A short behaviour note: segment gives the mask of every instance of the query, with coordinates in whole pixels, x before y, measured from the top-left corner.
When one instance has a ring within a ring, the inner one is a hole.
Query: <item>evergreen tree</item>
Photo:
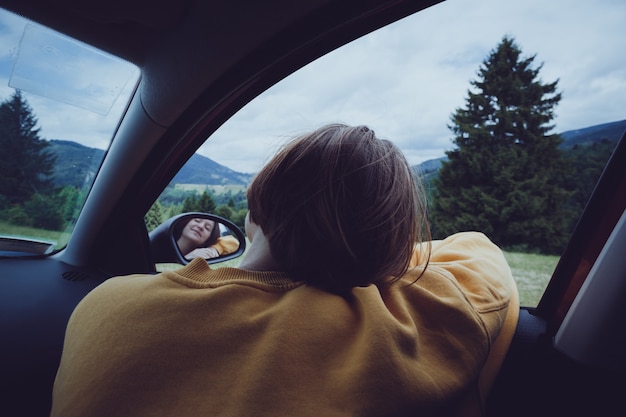
[[[193,212],[214,213],[216,206],[214,201],[209,192],[205,190],[199,198],[195,193],[189,196],[183,201],[182,208],[182,212]]]
[[[37,193],[49,193],[52,189],[52,172],[55,161],[53,156],[48,149],[48,143],[40,138],[36,119],[30,107],[18,89],[8,100],[0,104],[0,157],[0,194],[5,205],[21,204],[28,200]]]
[[[582,212],[602,172],[617,143],[603,137],[601,141],[584,144],[576,144],[572,148],[564,150],[564,155],[571,165],[576,175],[568,178],[567,187],[576,191],[570,200],[570,204],[574,212],[578,213]]]
[[[436,188],[432,215],[434,235],[440,237],[457,231],[476,230],[484,232],[499,245],[541,251],[547,253],[559,253],[567,240],[569,215],[564,208],[564,203],[570,193],[563,188],[567,168],[559,148],[561,141],[559,135],[549,134],[553,127],[550,123],[554,117],[553,109],[561,99],[561,94],[557,92],[557,81],[545,84],[538,79],[541,66],[533,68],[534,57],[522,58],[520,49],[512,38],[505,37],[483,62],[478,72],[479,79],[471,82],[476,91],[468,91],[465,108],[458,108],[451,117],[455,148],[447,153],[448,161],[444,162],[435,183]]]
[[[197,211],[197,203],[198,199],[195,193],[185,198],[182,204],[182,213],[191,212]]]
[[[144,218],[148,231],[151,231],[161,224],[164,220],[163,215],[163,208],[160,202],[157,200],[151,207],[146,214]]]
[[[28,224],[34,227],[41,229],[60,231],[64,228],[66,223],[63,215],[64,205],[63,196],[59,194],[43,194],[35,193],[29,200],[24,203],[24,211],[28,216]]]
[[[240,209],[236,211],[233,211],[229,219],[237,226],[243,231],[245,232],[245,219],[247,215],[248,211],[247,209]]]
[[[231,220],[233,215],[233,209],[226,205],[220,205],[215,209],[214,214],[215,214],[226,219]]]
[[[88,189],[84,188],[80,188],[70,185],[69,185],[62,188],[58,193],[58,195],[62,202],[62,210],[64,218],[66,222],[74,224],[77,219],[83,204],[87,196]]]
[[[198,200],[197,205],[197,211],[205,213],[214,213],[216,208],[216,204],[211,196],[208,191],[205,190]]]

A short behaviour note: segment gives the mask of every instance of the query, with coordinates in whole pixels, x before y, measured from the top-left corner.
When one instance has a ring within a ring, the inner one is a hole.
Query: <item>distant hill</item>
[[[60,186],[71,185],[79,187],[92,181],[104,156],[105,151],[95,148],[88,147],[71,141],[61,140],[50,140],[50,150],[57,158],[53,174],[56,185]],[[246,186],[251,180],[252,174],[239,173],[219,164],[212,160],[195,153],[174,178],[172,183],[187,184],[226,185],[241,185]]]
[[[604,140],[604,139],[617,142],[619,140],[626,129],[626,120],[620,121],[593,126],[576,130],[567,131],[560,134],[560,135],[563,140],[561,147],[566,149],[571,148],[576,145],[588,145],[594,142],[598,142]]]
[[[74,185],[72,186],[81,187],[86,183],[91,183],[97,171],[104,156],[105,151],[96,148],[92,148],[84,146],[75,142],[63,140],[49,140],[50,145],[49,149],[52,154],[56,156],[56,162],[53,173],[55,184],[59,186]]]
[[[587,146],[599,141],[606,140],[617,142],[626,130],[626,120],[621,121],[612,122],[564,132],[559,134],[563,140],[561,147],[563,149],[570,149],[576,145],[583,146]],[[447,156],[425,161],[417,165],[413,166],[413,170],[426,178],[433,176],[441,167],[442,162],[447,160]]]
[[[447,156],[445,156],[435,159],[430,159],[412,167],[415,172],[421,175],[426,175],[431,173],[436,172],[441,168],[443,161],[447,161]]]
[[[61,140],[50,140],[50,150],[58,157],[54,172],[55,183],[61,186],[68,185],[81,186],[86,182],[91,182],[97,170],[104,155],[105,151],[99,149],[87,147],[71,141]],[[195,153],[181,170],[177,173],[172,182],[176,184],[223,185],[238,185],[247,186],[254,175],[234,171],[208,158]],[[560,134],[564,141],[561,147],[565,149],[570,149],[576,145],[586,146],[604,139],[617,142],[626,129],[626,120],[622,120],[564,132]],[[412,167],[415,171],[427,178],[436,175],[443,161],[447,160],[446,155],[442,157],[425,161]]]
[[[182,184],[196,184],[219,185],[242,185],[247,186],[253,177],[253,174],[241,173],[237,172],[217,163],[211,159],[198,154],[194,154],[174,177],[171,183]]]

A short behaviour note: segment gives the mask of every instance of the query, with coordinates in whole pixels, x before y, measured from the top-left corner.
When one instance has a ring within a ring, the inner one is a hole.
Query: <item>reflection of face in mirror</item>
[[[190,260],[198,257],[206,259],[211,259],[234,252],[239,248],[239,242],[235,237],[229,235],[221,236],[220,224],[213,220],[201,218],[191,218],[185,223],[183,222],[182,230],[178,227],[180,234],[177,239],[177,244],[181,252],[186,259]]]

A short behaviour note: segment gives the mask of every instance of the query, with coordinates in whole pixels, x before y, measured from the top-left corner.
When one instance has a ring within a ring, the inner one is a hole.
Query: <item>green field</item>
[[[199,194],[203,193],[205,191],[211,190],[215,195],[219,195],[231,192],[232,194],[236,194],[241,191],[246,192],[246,186],[240,185],[214,185],[192,184],[175,184],[174,188],[178,190],[189,191],[194,191]]]
[[[559,260],[559,256],[552,256],[533,254],[507,252],[503,252],[511,268],[513,275],[518,287],[520,296],[520,304],[523,306],[531,306],[533,307],[537,305],[554,271]]]
[[[66,246],[71,231],[52,231],[30,227],[24,226],[14,225],[6,222],[0,221],[0,235],[16,237],[26,239],[42,240],[46,241],[55,242],[55,246],[57,249]]]

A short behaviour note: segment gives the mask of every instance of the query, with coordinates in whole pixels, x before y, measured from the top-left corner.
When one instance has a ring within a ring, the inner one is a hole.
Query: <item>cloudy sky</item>
[[[524,56],[536,55],[535,63],[544,65],[539,75],[544,83],[558,80],[563,99],[556,109],[555,133],[626,118],[626,0],[581,1],[577,0],[530,0],[518,1],[496,0],[449,0],[358,40],[318,60],[283,81],[258,98],[222,127],[199,151],[236,170],[247,172],[262,165],[280,143],[292,136],[325,123],[337,121],[352,124],[366,124],[401,147],[412,164],[439,157],[452,146],[448,125],[451,112],[463,105],[470,84],[483,60],[505,35],[513,37],[521,48]]]
[[[482,62],[505,35],[514,38],[525,56],[536,55],[535,65],[544,64],[539,75],[544,83],[558,80],[563,99],[556,109],[555,133],[626,119],[626,0],[516,0],[448,0],[360,39],[322,58],[289,77],[257,98],[218,130],[198,152],[239,172],[256,172],[281,144],[292,136],[330,122],[370,125],[380,136],[397,142],[412,164],[443,156],[452,146],[448,122],[455,109],[464,106],[464,100]],[[112,126],[121,109],[119,100],[115,102],[108,116],[78,108],[78,116],[69,116],[73,104],[53,109],[45,105],[35,96],[27,97],[39,117],[42,137],[74,140],[88,146],[103,148],[107,146]],[[0,21],[0,43],[14,35],[10,18]],[[15,51],[4,49],[1,66],[15,61]],[[6,97],[11,91],[5,82],[0,87],[0,97]]]

